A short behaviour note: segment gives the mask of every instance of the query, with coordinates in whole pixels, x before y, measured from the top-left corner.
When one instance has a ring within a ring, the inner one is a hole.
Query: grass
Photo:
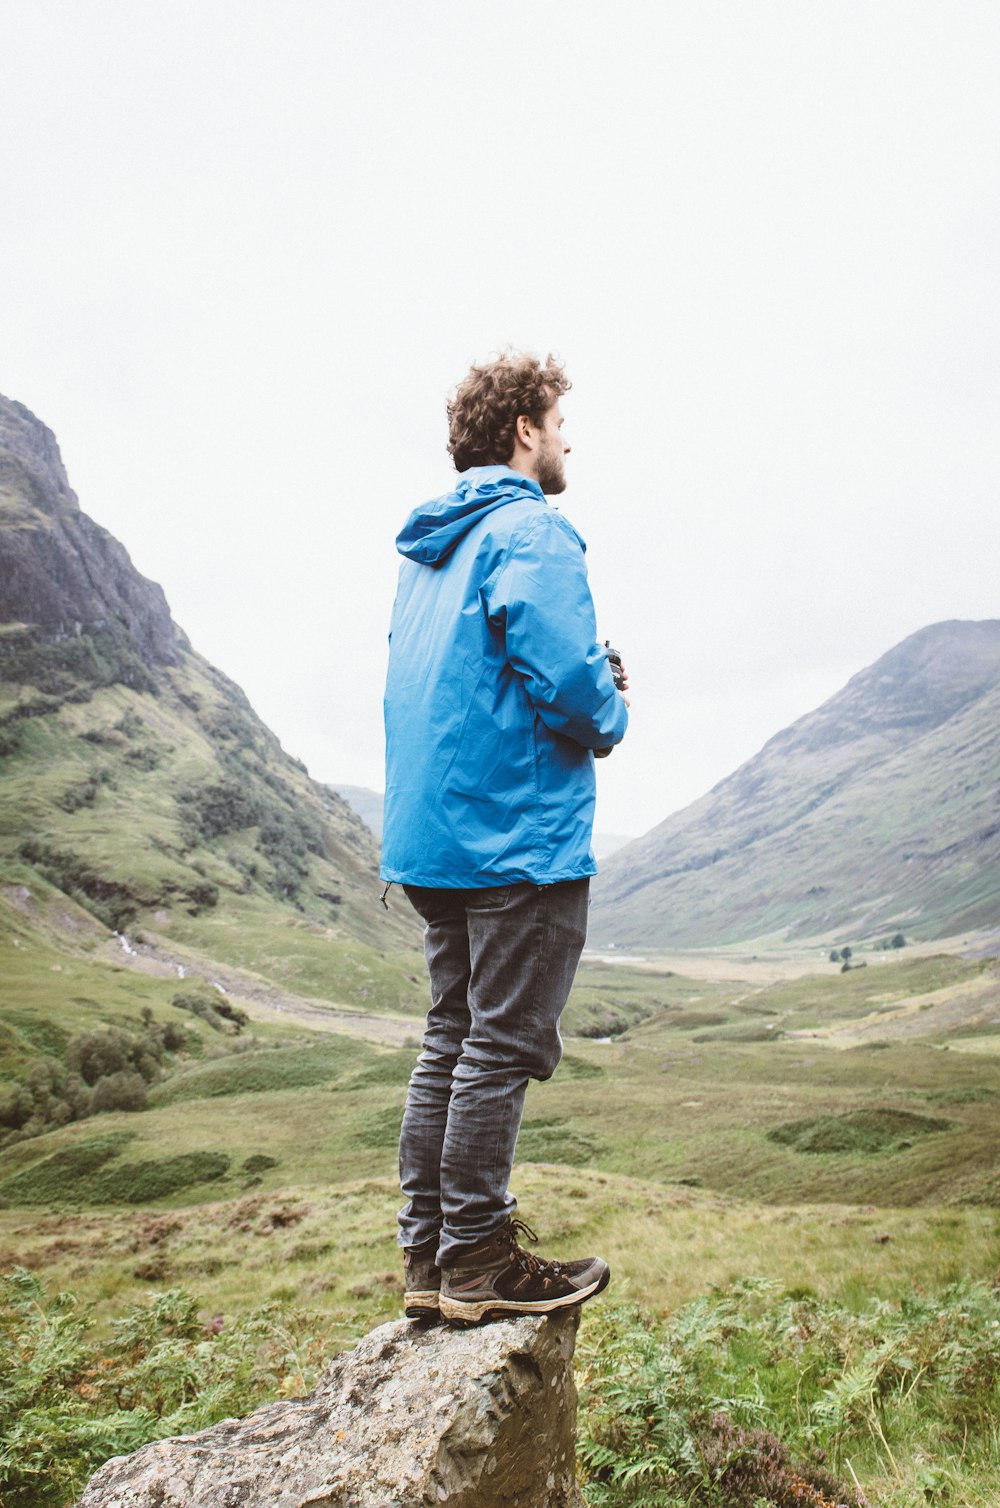
[[[338,1038],[304,1044],[243,1053],[194,1064],[155,1087],[148,1101],[152,1108],[170,1106],[186,1100],[262,1093],[328,1084],[341,1080],[361,1063],[369,1063],[373,1055],[370,1049],[349,1039]],[[411,1060],[405,1055],[386,1054],[390,1062],[404,1056],[408,1075]]]
[[[395,1212],[399,1202],[392,1147],[370,1156],[374,1174],[357,1180],[343,1159],[331,1158],[324,1181],[288,1181],[288,1159],[277,1154],[278,1167],[264,1170],[255,1186],[233,1156],[227,1176],[200,1189],[201,1202],[174,1196],[145,1209],[57,1206],[0,1210],[0,1251],[4,1265],[20,1264],[97,1305],[98,1318],[107,1324],[120,1309],[167,1285],[191,1289],[205,1314],[238,1315],[275,1298],[290,1281],[303,1304],[350,1321],[352,1336],[398,1314],[403,1275],[395,1240]],[[667,1314],[709,1290],[752,1277],[850,1304],[875,1296],[896,1301],[915,1291],[933,1291],[966,1277],[988,1280],[1000,1265],[1000,1222],[995,1209],[927,1207],[908,1211],[841,1205],[761,1206],[704,1190],[603,1174],[585,1167],[521,1162],[513,1184],[523,1216],[544,1234],[544,1252],[558,1255],[600,1249],[612,1265],[614,1301],[635,1303],[650,1315]]]
[[[386,914],[377,904],[377,852],[372,838],[347,809],[288,756],[230,683],[197,656],[184,652],[182,665],[158,672],[157,686],[140,691],[118,684],[86,684],[78,700],[53,697],[47,714],[20,720],[15,741],[1,750],[3,785],[0,803],[0,884],[61,895],[65,914],[81,912],[115,929],[144,932],[163,946],[175,945],[218,965],[228,963],[310,996],[378,1009],[418,1008],[419,928],[405,904]],[[214,791],[229,792],[232,809],[206,816],[197,803]],[[82,934],[87,924],[76,915],[73,924]]]
[[[47,1204],[66,1200],[87,1202],[85,1195],[93,1186],[94,1176],[129,1143],[132,1137],[126,1130],[79,1137],[70,1145],[57,1152],[32,1162],[25,1168],[0,1182],[0,1197],[9,1203],[25,1205]]]
[[[995,1103],[1000,1091],[1000,1064],[993,1050],[957,1051],[963,1011],[979,1010],[977,991],[996,988],[994,966],[933,958],[759,986],[587,963],[564,1021],[568,1052],[551,1083],[529,1087],[513,1186],[525,1218],[541,1230],[547,1255],[601,1250],[613,1265],[613,1303],[635,1305],[653,1327],[708,1295],[753,1280],[858,1313],[875,1300],[892,1305],[972,1279],[987,1283],[1000,1266],[1000,1189]],[[135,1026],[144,1006],[155,1021],[180,1020],[198,1033],[198,1049],[151,1090],[149,1109],[102,1115],[2,1149],[0,1267],[17,1263],[89,1306],[96,1344],[129,1308],[175,1288],[187,1293],[204,1323],[241,1324],[263,1304],[308,1311],[322,1350],[344,1345],[399,1310],[401,1271],[395,1240],[395,1142],[415,1044],[403,1049],[307,1027],[262,1005],[242,1038],[224,1037],[170,1004],[177,979],[137,973],[81,931],[76,949],[60,947],[45,921],[62,902],[39,889],[30,926],[16,910],[0,951],[18,991],[0,1064],[16,1074],[34,1053],[61,1054],[70,1034],[100,1022]],[[858,1021],[879,1020],[879,1040],[858,1040]],[[940,1032],[942,1006],[959,1011],[951,1031]]]

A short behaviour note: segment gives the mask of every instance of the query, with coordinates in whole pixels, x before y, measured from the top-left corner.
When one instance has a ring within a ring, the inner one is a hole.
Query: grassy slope
[[[16,721],[17,746],[0,761],[0,882],[41,891],[44,875],[110,927],[116,924],[170,953],[174,947],[213,962],[228,962],[327,1000],[389,1008],[418,1000],[411,977],[418,966],[419,932],[405,905],[387,912],[378,904],[377,853],[370,835],[338,797],[311,782],[303,768],[287,757],[224,678],[191,654],[181,667],[167,670],[158,696],[117,685],[93,689],[86,702],[63,701],[46,715]],[[188,795],[221,786],[240,787],[269,806],[275,828],[269,835],[236,812],[221,832],[197,828]],[[285,895],[281,876],[295,865],[295,890]]]
[[[815,1292],[861,1312],[876,1297],[902,1301],[969,1278],[989,1280],[1000,1266],[997,1105],[1000,1100],[996,963],[882,954],[862,970],[751,982],[674,974],[589,963],[582,970],[568,1016],[591,1032],[614,1030],[610,1042],[568,1035],[566,1056],[551,1084],[530,1088],[513,1187],[549,1253],[601,1250],[613,1265],[611,1300],[665,1316],[703,1293],[751,1278],[792,1293]],[[401,1270],[394,1236],[396,1135],[413,1049],[303,1027],[295,1017],[258,1003],[250,1042],[220,1037],[193,1019],[199,1049],[175,1061],[144,1112],[104,1114],[0,1150],[0,1269],[20,1264],[89,1305],[103,1334],[129,1305],[178,1286],[194,1295],[205,1319],[227,1326],[268,1302],[301,1316],[285,1328],[308,1337],[314,1362],[400,1312]],[[19,1008],[4,1020],[6,1051],[60,1053],[69,1032],[96,1019],[135,1027],[142,1005],[159,1021],[170,1019],[176,980],[137,974],[132,961],[65,949],[65,900],[42,896],[0,959],[18,968]],[[882,1149],[811,1153],[768,1140],[767,1131],[810,1117],[853,1128],[861,1111]],[[898,1435],[892,1442],[909,1480],[922,1480],[926,1456],[909,1457]],[[157,1198],[153,1178],[180,1168],[190,1181]],[[882,1466],[859,1458],[859,1469],[878,1487]],[[918,1133],[891,1120],[900,1114],[928,1121]],[[952,1446],[944,1440],[934,1462],[949,1463]],[[61,928],[45,942],[45,917]]]
[[[998,822],[996,729],[1000,713],[1000,686],[994,686],[943,722],[897,745],[887,734],[849,728],[837,738],[808,740],[794,728],[772,740],[758,756],[697,802],[609,859],[595,888],[591,933],[597,940],[633,946],[705,946],[783,931],[794,937],[825,936],[839,943],[904,928],[908,934],[932,938],[995,924],[1000,916],[1000,826]]]
[[[588,1006],[659,997],[659,1011],[608,1044],[570,1037],[565,1061],[551,1084],[529,1089],[515,1187],[550,1248],[595,1241],[614,1256],[622,1292],[661,1307],[748,1272],[844,1294],[989,1271],[997,1259],[999,1042],[987,1019],[998,988],[995,966],[946,959],[890,959],[884,967],[757,988],[622,971],[607,989],[606,970],[585,971],[578,989]],[[89,1295],[118,1304],[156,1282],[192,1285],[210,1308],[238,1308],[303,1288],[319,1306],[367,1321],[397,1304],[395,1140],[413,1048],[390,1048],[329,1033],[319,1037],[277,1016],[254,1024],[255,1051],[239,1053],[205,1028],[201,1057],[177,1064],[143,1113],[103,1115],[3,1149],[4,1196],[18,1201],[0,1214],[6,1258],[40,1266]],[[139,1165],[211,1152],[229,1159],[223,1176],[133,1208],[100,1206],[101,1170],[75,1180],[72,1195],[51,1183],[68,1154],[110,1131],[129,1137],[104,1168],[133,1167],[137,1186],[147,1174]],[[859,1111],[867,1113],[879,1148],[807,1153],[768,1139],[767,1130],[819,1116],[850,1129]],[[132,975],[108,967],[102,1019],[136,1022]],[[911,1014],[933,1024],[936,1000],[947,1004],[966,990],[962,1021],[914,1040],[902,1029]],[[44,1047],[52,1025],[27,994],[18,1017],[22,1049]],[[838,1048],[839,1034],[889,1006],[885,1042]],[[94,985],[65,967],[59,985],[73,991],[61,1023],[67,1031],[90,1010],[75,990]],[[170,1018],[169,981],[147,980],[143,997],[158,1020]],[[240,1221],[265,1226],[271,1212],[295,1205],[310,1208],[275,1221],[262,1240],[242,1241]],[[249,1156],[264,1153],[276,1162],[256,1175],[243,1167]],[[892,1116],[922,1117],[901,1131]]]

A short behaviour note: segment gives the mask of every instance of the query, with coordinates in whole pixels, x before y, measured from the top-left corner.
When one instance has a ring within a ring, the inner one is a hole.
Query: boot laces
[[[535,1244],[540,1239],[527,1223],[517,1218],[511,1218],[508,1223],[506,1234],[511,1246],[511,1258],[525,1271],[531,1275],[557,1277],[562,1273],[559,1261],[547,1260],[524,1249],[518,1242],[517,1236],[522,1233],[525,1238]]]

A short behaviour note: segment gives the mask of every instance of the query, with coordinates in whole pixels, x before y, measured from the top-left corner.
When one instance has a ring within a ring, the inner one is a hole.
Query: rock
[[[571,1363],[580,1311],[555,1316],[517,1318],[466,1331],[399,1321],[375,1329],[351,1352],[336,1360],[309,1396],[267,1405],[243,1420],[227,1420],[203,1432],[149,1444],[132,1455],[109,1460],[90,1481],[76,1508],[281,1508],[529,1508],[584,1508],[575,1480],[574,1438],[577,1399]]]
[[[162,588],[139,574],[122,544],[80,510],[78,499],[70,486],[54,434],[23,405],[0,396],[0,574],[0,622],[27,625],[47,636],[66,637],[93,625],[120,624],[146,665],[177,665],[186,640],[173,623]]]

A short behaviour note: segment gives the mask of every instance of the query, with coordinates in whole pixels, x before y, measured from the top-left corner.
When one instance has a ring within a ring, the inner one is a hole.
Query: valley
[[[601,1251],[614,1271],[609,1292],[586,1313],[578,1352],[587,1501],[615,1508],[696,1501],[677,1486],[713,1430],[755,1429],[754,1459],[776,1461],[764,1423],[804,1460],[830,1451],[843,1483],[856,1470],[876,1504],[988,1505],[1000,1470],[1000,935],[995,717],[1000,684],[1000,623],[934,625],[911,637],[696,803],[602,862],[586,952],[563,1019],[564,1057],[551,1083],[529,1085],[512,1187],[547,1256]],[[78,510],[51,433],[23,407],[0,398],[0,1362],[0,1495],[11,1508],[62,1508],[106,1456],[309,1387],[330,1355],[401,1311],[402,1273],[395,1237],[397,1135],[429,994],[418,921],[396,887],[380,905],[377,837],[340,795],[287,754],[235,684],[197,653],[119,543]],[[829,1508],[831,1497],[757,1499]]]
[[[644,1344],[633,1325],[682,1327],[708,1302],[748,1324],[766,1295],[835,1312],[862,1333],[873,1303],[902,1316],[920,1299],[988,1288],[1000,1267],[1000,1051],[1000,966],[968,937],[947,950],[866,954],[851,971],[760,948],[742,977],[734,953],[686,955],[687,974],[658,961],[583,963],[566,1015],[564,1059],[551,1084],[530,1086],[512,1186],[548,1252],[602,1251],[615,1274],[609,1293],[584,1318],[579,1360],[599,1399],[605,1358]],[[177,1355],[176,1315],[184,1310],[191,1348],[219,1335],[215,1367],[235,1367],[227,1409],[309,1386],[331,1354],[400,1312],[401,1270],[395,1238],[395,1147],[406,1084],[419,1038],[419,1018],[354,1014],[227,968],[226,991],[249,1018],[235,1035],[186,1014],[187,1042],[148,1089],[145,1109],[101,1113],[4,1145],[0,1154],[0,1267],[32,1283],[41,1314],[60,1291],[73,1296],[46,1324],[79,1314],[101,1366],[114,1367],[121,1336],[140,1330],[158,1372]],[[23,1077],[37,1084],[39,1055],[59,1055],[85,1022],[134,1034],[177,1017],[178,980],[162,973],[167,960],[129,957],[108,942],[90,954],[49,938],[45,969],[24,970],[19,1008],[4,1015],[4,1047],[28,1054]],[[878,1447],[855,1440],[853,1458],[877,1502],[909,1504]],[[976,1483],[992,1480],[993,1466],[970,1454],[956,1503],[985,1504]],[[919,1480],[922,1446],[891,1436],[902,1482]],[[584,1393],[583,1446],[607,1438]],[[161,1428],[187,1428],[198,1417],[193,1398]],[[242,1360],[254,1334],[270,1338],[250,1373]],[[186,954],[184,988],[213,987]],[[1,960],[15,968],[32,944],[23,934]]]

